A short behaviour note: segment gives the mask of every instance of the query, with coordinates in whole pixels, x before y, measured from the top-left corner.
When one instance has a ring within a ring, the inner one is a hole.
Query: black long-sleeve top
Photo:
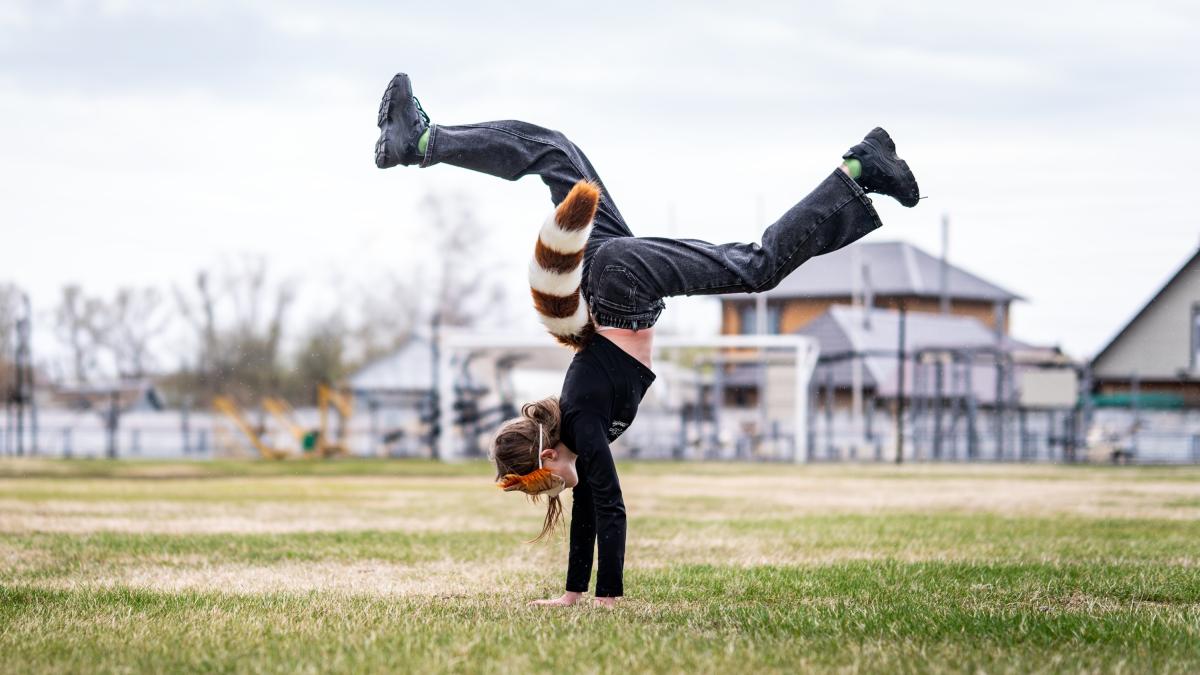
[[[598,568],[595,594],[599,597],[623,596],[623,568],[626,532],[626,513],[613,457],[609,447],[632,423],[643,396],[655,378],[654,372],[603,336],[596,335],[574,358],[567,372],[560,398],[562,417],[561,439],[578,456],[577,465],[580,481],[574,489],[566,590],[577,592],[587,592],[592,569],[594,544],[598,544]]]

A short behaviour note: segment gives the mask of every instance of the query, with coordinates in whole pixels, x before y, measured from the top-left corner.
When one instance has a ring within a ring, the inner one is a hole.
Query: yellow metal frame
[[[216,396],[213,401],[213,407],[231,420],[247,438],[263,459],[281,460],[293,454],[290,450],[271,447],[264,442],[258,432],[243,415],[241,410],[231,398],[224,396]]]
[[[350,454],[347,444],[348,429],[353,415],[353,397],[347,392],[339,391],[321,383],[318,387],[318,405],[320,416],[318,435],[315,450],[320,457],[327,457]],[[337,409],[341,422],[336,440],[331,441],[328,434],[329,410],[331,405]]]
[[[309,432],[295,421],[295,415],[293,407],[284,399],[273,397],[268,397],[263,399],[263,406],[277,421],[283,427],[296,439],[299,448],[303,449],[305,440]]]
[[[352,394],[345,391],[340,391],[321,383],[317,390],[319,422],[312,456],[325,458],[350,454],[347,442],[349,427],[354,411]],[[262,457],[268,459],[283,459],[298,453],[289,449],[272,447],[263,440],[262,435],[249,421],[235,401],[228,396],[216,396],[213,401],[213,407],[228,418],[249,441]],[[263,408],[291,435],[295,438],[302,455],[306,440],[313,432],[306,429],[295,421],[294,409],[286,400],[275,397],[268,397],[263,400]],[[335,438],[330,436],[330,407],[336,410],[341,421]]]

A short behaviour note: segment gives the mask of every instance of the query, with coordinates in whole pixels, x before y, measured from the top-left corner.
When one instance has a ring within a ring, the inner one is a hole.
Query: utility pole
[[[108,409],[104,416],[107,435],[107,443],[106,456],[110,459],[114,460],[118,458],[118,436],[120,409],[119,408],[119,389],[114,387],[109,393]]]
[[[979,450],[978,445],[977,419],[978,409],[978,402],[974,387],[975,351],[971,350],[967,352],[966,367],[964,371],[967,400],[967,457],[971,460],[977,459]]]
[[[941,223],[942,251],[941,249],[940,272],[939,286],[940,294],[940,313],[944,315],[950,313],[950,302],[948,272],[949,223],[949,218],[948,214],[943,214]]]
[[[1006,354],[1004,342],[1004,327],[1007,322],[1007,317],[1005,307],[1002,302],[997,301],[994,305],[995,370],[994,405],[994,411],[995,459],[999,460],[1003,458],[1006,450],[1007,412],[1005,394],[1006,362],[1005,358]]]
[[[1141,425],[1141,413],[1140,390],[1141,379],[1139,373],[1135,371],[1131,376],[1130,387],[1130,405],[1132,416],[1132,420],[1130,428],[1129,457],[1136,457],[1139,447],[1139,433]]]
[[[896,420],[896,450],[895,463],[900,465],[903,461],[904,447],[904,427],[905,363],[907,358],[906,345],[906,305],[901,301],[899,305],[899,320],[898,329],[899,343],[898,347],[897,402],[896,409],[897,413]]]
[[[864,264],[862,271],[864,305],[865,311],[862,318],[862,326],[863,330],[871,330],[871,313],[874,307],[874,293],[871,281],[870,269],[869,265]]]
[[[769,419],[767,392],[769,384],[768,363],[767,351],[765,347],[759,346],[758,383],[758,432],[760,440],[766,438]],[[768,309],[767,298],[765,292],[761,292],[756,295],[756,334],[765,335],[769,334]],[[765,217],[765,212],[763,196],[759,194],[756,201],[756,227],[761,228]]]
[[[852,451],[857,454],[858,447],[862,445],[864,436],[863,429],[863,363],[856,353],[851,358],[851,425]],[[855,319],[860,322],[865,321],[864,314],[868,309],[864,307],[865,303],[862,294],[862,277],[861,246],[851,246],[851,278],[852,304],[856,309]]]
[[[1092,396],[1093,376],[1093,365],[1090,361],[1083,365],[1079,377],[1079,392],[1076,415],[1077,419],[1071,444],[1070,461],[1075,461],[1077,452],[1087,448],[1087,435],[1091,425],[1093,413],[1093,400]]]
[[[933,427],[932,450],[933,458],[940,461],[942,457],[943,437],[943,423],[944,373],[946,361],[944,353],[939,352],[934,354],[935,358],[934,367],[934,391],[933,412],[934,422]]]
[[[436,461],[440,459],[440,439],[441,435],[440,376],[440,328],[441,318],[440,311],[433,315],[431,325],[431,349],[432,353],[431,364],[432,369],[430,399],[430,446],[431,458]]]
[[[10,403],[15,409],[15,454],[22,457],[25,453],[25,436],[26,412],[29,412],[31,444],[29,455],[36,454],[37,436],[36,412],[33,405],[34,391],[31,344],[32,314],[28,295],[22,294],[22,316],[17,320],[15,328],[16,334],[14,361],[14,382],[10,395]]]

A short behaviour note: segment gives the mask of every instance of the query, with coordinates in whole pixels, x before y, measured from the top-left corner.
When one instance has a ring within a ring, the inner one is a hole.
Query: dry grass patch
[[[514,579],[527,580],[540,562],[549,567],[550,560],[538,560],[545,555],[503,557],[485,564],[450,561],[414,564],[401,564],[380,560],[296,562],[288,561],[266,564],[196,564],[192,561],[165,561],[161,564],[137,564],[106,569],[90,569],[70,576],[34,580],[26,583],[30,587],[62,590],[131,588],[160,592],[213,592],[245,594],[322,592],[371,596],[460,597],[495,595],[513,587]],[[551,586],[558,588],[556,577]]]
[[[540,525],[540,508],[494,490],[480,467],[444,469],[449,475],[400,475],[391,465],[353,464],[236,467],[142,467],[161,481],[135,475],[119,464],[85,466],[97,476],[0,478],[0,671],[25,672],[619,672],[1155,672],[1196,672],[1200,659],[1200,576],[1196,565],[1200,525],[1188,519],[1200,494],[1200,481],[1154,472],[1041,467],[815,467],[712,465],[622,465],[630,520],[626,583],[627,598],[615,613],[583,606],[549,613],[523,604],[561,591],[566,541],[524,545]],[[394,475],[298,475],[290,472],[375,470]]]
[[[900,480],[843,476],[770,475],[719,477],[686,475],[647,478],[636,476],[625,482],[631,503],[652,512],[657,509],[687,510],[690,501],[719,503],[727,508],[707,509],[694,517],[702,519],[719,519],[753,514],[770,515],[826,513],[917,512],[944,511],[1040,516],[1062,514],[1098,518],[1194,519],[1195,511],[1178,505],[1200,497],[1200,483],[1159,481],[1123,482],[1097,480],[1087,477],[1050,481],[1040,477],[1018,478],[1003,481],[937,477]]]

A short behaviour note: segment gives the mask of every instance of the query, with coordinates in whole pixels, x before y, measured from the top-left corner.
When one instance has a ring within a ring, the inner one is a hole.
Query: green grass
[[[614,612],[588,606],[551,610],[525,607],[527,600],[558,593],[565,559],[562,540],[530,547],[521,541],[536,531],[538,514],[522,501],[487,488],[488,468],[478,463],[443,465],[425,462],[123,463],[81,462],[0,462],[0,671],[5,672],[738,672],[1195,672],[1200,669],[1200,486],[1195,469],[1063,467],[823,467],[639,464],[621,466],[631,516],[625,598]],[[952,503],[913,500],[952,488],[965,495]],[[1030,495],[1028,507],[1014,508],[1010,492]]]

